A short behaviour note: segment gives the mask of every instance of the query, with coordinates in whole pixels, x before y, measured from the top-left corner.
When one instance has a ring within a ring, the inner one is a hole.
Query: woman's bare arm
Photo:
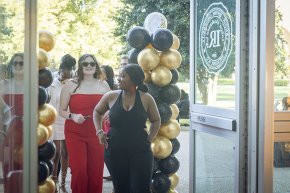
[[[148,137],[148,141],[152,142],[154,138],[157,134],[159,130],[161,123],[161,121],[158,109],[157,110],[157,106],[153,98],[150,94],[147,94],[146,99],[148,103],[148,107],[147,112],[149,120],[151,123],[151,124]]]

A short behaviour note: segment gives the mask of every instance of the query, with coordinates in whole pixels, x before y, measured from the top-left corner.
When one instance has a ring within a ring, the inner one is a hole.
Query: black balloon
[[[52,160],[45,160],[45,161],[49,168],[49,176],[52,174],[53,170],[54,167],[53,162]]]
[[[45,88],[49,87],[52,83],[53,81],[53,77],[51,72],[48,68],[44,68],[44,69],[39,70],[39,85],[45,87]]]
[[[162,102],[163,103],[157,103],[157,107],[160,115],[161,121],[161,123],[165,123],[169,121],[172,115],[172,111],[170,105]]]
[[[129,57],[128,62],[131,63],[138,64],[137,57],[138,59],[138,54],[139,54],[141,50],[134,48],[130,50],[129,49],[128,55],[128,59]]]
[[[148,83],[147,85],[148,89],[148,93],[155,99],[156,103],[160,102],[160,87],[159,87],[152,83]]]
[[[171,154],[175,154],[179,151],[180,147],[180,144],[178,139],[177,138],[173,138],[175,139],[170,140],[172,144],[172,150]]]
[[[171,71],[170,69],[172,76],[172,78],[170,84],[176,84],[177,83],[179,78],[179,74],[177,70],[176,69],[172,69]]]
[[[160,173],[154,177],[153,180],[152,185],[152,189],[154,193],[167,193],[169,191],[171,184],[171,183],[168,176],[161,173]]]
[[[171,31],[167,29],[161,28],[157,30],[152,34],[151,41],[154,48],[160,51],[164,51],[169,49],[172,46],[173,42],[173,35]]]
[[[132,48],[140,49],[140,50],[146,47],[150,42],[150,36],[148,31],[144,28],[139,26],[134,26],[136,27],[131,28],[127,33],[126,39],[130,46],[134,47]]]
[[[161,89],[161,97],[162,101],[166,102],[167,103],[171,104],[175,103],[180,99],[181,95],[180,89],[178,88],[179,87],[173,84],[171,84],[166,86]]]
[[[39,90],[38,101],[38,105],[41,106],[45,104],[47,102],[48,98],[47,92],[48,93],[46,89],[44,87],[40,86],[39,85]]]
[[[166,158],[159,161],[159,168],[162,173],[167,174],[172,174],[178,171],[180,164],[178,160],[175,156],[171,155]]]
[[[53,141],[52,140],[48,140],[46,143],[40,146],[39,146],[38,150],[38,154],[39,160],[49,160],[53,158],[54,158],[56,151],[56,147]]]
[[[41,161],[40,161],[38,165],[38,183],[40,184],[44,182],[46,180],[49,175],[49,168],[47,164],[45,163],[47,162]]]

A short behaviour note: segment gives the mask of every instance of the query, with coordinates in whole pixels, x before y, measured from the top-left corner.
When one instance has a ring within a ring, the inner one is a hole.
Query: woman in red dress
[[[65,126],[65,136],[69,159],[69,165],[72,177],[71,184],[72,193],[102,193],[104,158],[104,147],[99,142],[96,130],[94,126],[92,116],[94,107],[96,106],[104,94],[110,90],[110,89],[106,81],[100,79],[101,72],[100,69],[99,64],[94,56],[89,54],[82,55],[78,61],[77,80],[68,81],[62,88],[60,100],[60,110],[59,108],[60,115],[66,119]]]
[[[12,57],[8,65],[8,79],[0,81],[0,95],[5,103],[8,107],[5,114],[11,114],[4,119],[4,124],[9,127],[4,129],[3,131],[6,135],[1,145],[1,158],[3,170],[4,184],[4,190],[6,193],[8,188],[7,185],[8,173],[15,170],[23,170],[23,152],[22,154],[23,146],[23,126],[22,122],[23,112],[23,95],[24,91],[23,80],[24,73],[23,69],[24,59],[23,53],[15,53]]]

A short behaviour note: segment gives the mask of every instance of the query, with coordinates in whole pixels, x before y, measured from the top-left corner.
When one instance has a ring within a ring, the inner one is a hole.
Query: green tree
[[[158,0],[160,1],[150,0],[146,1],[142,0],[120,0],[123,4],[123,6],[119,7],[117,14],[113,17],[117,23],[117,26],[114,32],[114,36],[119,37],[124,45],[123,48],[122,53],[126,53],[130,48],[126,41],[126,35],[129,29],[130,29],[134,26],[143,26],[144,21],[147,15],[153,12],[159,12],[163,14],[166,18],[168,23],[167,28],[173,32],[179,38],[180,42],[180,47],[178,51],[181,53],[183,61],[179,70],[183,74],[189,79],[189,46],[190,42],[189,38],[190,28],[190,0],[181,0],[177,1],[167,0]]]
[[[275,8],[275,73],[282,78],[287,77],[288,75],[288,67],[286,61],[288,56],[287,55],[287,51],[286,53],[285,47],[287,43],[283,37],[282,24],[281,22],[283,18],[281,11],[280,12],[278,7],[276,10]]]

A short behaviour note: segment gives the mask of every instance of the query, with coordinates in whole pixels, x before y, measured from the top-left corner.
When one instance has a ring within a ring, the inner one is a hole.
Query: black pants
[[[112,171],[111,175],[113,180],[114,189],[115,193],[150,193],[150,187],[152,175],[153,159],[153,155],[151,151],[141,152],[133,154],[128,153],[123,151],[110,150],[111,167]]]

